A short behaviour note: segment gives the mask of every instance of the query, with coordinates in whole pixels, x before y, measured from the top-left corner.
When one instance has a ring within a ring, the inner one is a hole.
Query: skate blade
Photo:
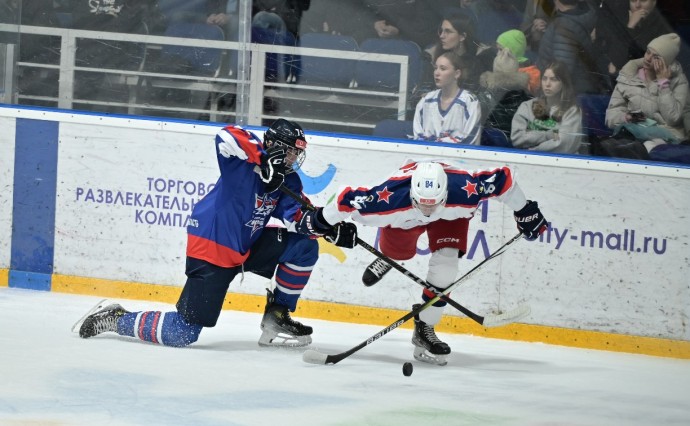
[[[307,346],[313,342],[310,335],[303,336],[296,336],[280,333],[275,333],[268,331],[264,331],[261,336],[258,342],[259,346],[266,347],[273,347],[296,348]]]
[[[84,315],[72,326],[71,331],[72,332],[77,334],[80,328],[82,324],[87,317],[109,305],[108,299],[104,299],[100,301]]]
[[[414,358],[419,361],[435,365],[442,366],[447,365],[447,355],[436,355],[432,354],[427,350],[425,348],[416,346],[414,350]]]

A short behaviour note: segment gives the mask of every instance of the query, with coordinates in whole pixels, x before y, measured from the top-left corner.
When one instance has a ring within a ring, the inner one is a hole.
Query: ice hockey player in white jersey
[[[385,181],[370,188],[344,188],[329,204],[313,213],[315,223],[338,223],[349,218],[359,223],[380,228],[380,248],[382,253],[394,260],[403,261],[415,257],[418,237],[427,232],[431,253],[426,280],[440,291],[446,288],[455,280],[459,268],[458,259],[466,253],[469,221],[482,200],[494,197],[513,210],[518,229],[529,240],[534,240],[549,227],[536,201],[529,201],[515,181],[513,172],[508,166],[490,170],[468,171],[444,162],[431,161],[421,162],[409,161]],[[417,316],[412,340],[415,359],[444,366],[447,362],[447,356],[451,351],[450,347],[436,336],[434,326],[440,321],[446,302],[440,300]],[[369,287],[378,282],[392,267],[383,260],[378,258],[365,269],[362,280]],[[435,296],[425,288],[421,298],[426,302]]]

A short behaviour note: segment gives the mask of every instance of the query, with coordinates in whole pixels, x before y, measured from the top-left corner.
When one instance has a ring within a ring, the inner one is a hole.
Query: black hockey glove
[[[277,190],[284,182],[286,171],[286,149],[277,144],[266,150],[266,153],[261,157],[260,177],[265,185],[265,193],[271,193]]]
[[[318,208],[315,210],[304,211],[302,217],[296,224],[296,231],[301,234],[316,236],[320,237],[334,229],[323,217],[322,208]]]
[[[537,201],[527,201],[526,205],[521,210],[514,212],[514,217],[516,221],[518,230],[522,233],[527,240],[532,241],[538,238],[548,227],[547,221],[539,210]]]
[[[329,232],[324,235],[324,237],[327,241],[336,245],[337,246],[350,249],[354,248],[356,244],[357,234],[357,228],[354,223],[346,222],[340,222],[333,227]]]

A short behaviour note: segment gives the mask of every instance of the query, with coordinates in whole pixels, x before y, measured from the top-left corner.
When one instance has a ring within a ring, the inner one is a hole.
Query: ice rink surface
[[[0,288],[0,425],[304,425],[604,425],[690,425],[690,361],[444,334],[439,334],[453,349],[447,367],[422,364],[412,359],[411,329],[398,329],[334,366],[307,365],[301,358],[303,350],[265,349],[258,346],[260,315],[224,310],[217,326],[203,331],[198,342],[184,349],[162,347],[108,334],[85,340],[70,332],[71,325],[101,298],[5,288]],[[310,320],[303,321],[315,327],[313,349],[338,354],[367,339],[383,327]],[[117,299],[127,310],[174,309],[170,305]],[[414,372],[409,378],[402,375],[402,363],[413,362]]]

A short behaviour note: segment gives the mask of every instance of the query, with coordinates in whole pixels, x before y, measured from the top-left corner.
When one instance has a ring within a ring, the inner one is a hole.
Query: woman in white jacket
[[[522,103],[513,117],[511,131],[511,140],[514,147],[538,151],[571,154],[578,153],[583,139],[581,111],[577,105],[571,78],[567,69],[562,63],[556,62],[545,68],[541,78],[541,92],[539,97]]]

